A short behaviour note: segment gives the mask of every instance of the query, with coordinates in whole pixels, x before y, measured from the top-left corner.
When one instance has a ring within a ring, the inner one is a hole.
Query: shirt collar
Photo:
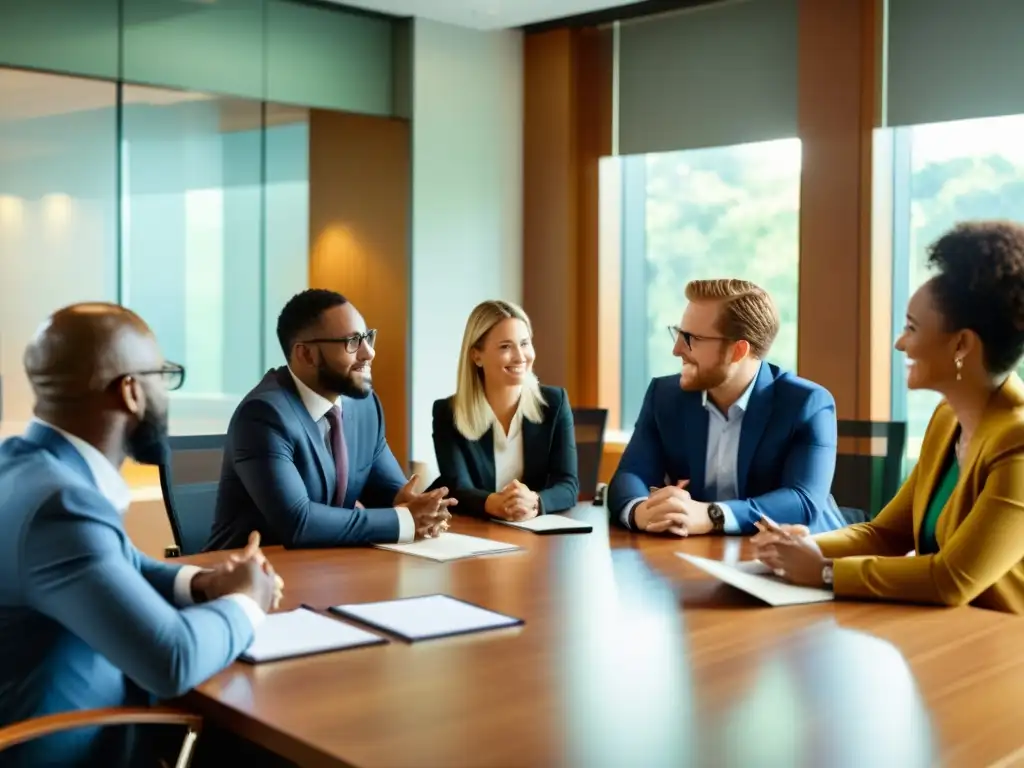
[[[510,423],[509,430],[506,435],[497,417],[492,412],[493,422],[494,442],[501,447],[509,441],[518,437],[521,431],[522,423],[522,409],[520,404],[517,408]]]
[[[315,392],[297,377],[290,368],[288,370],[295,384],[301,400],[314,422],[319,422],[333,407],[337,406],[341,409],[341,400],[340,396],[334,403]]]
[[[81,438],[38,418],[32,420],[60,434],[78,451],[88,467],[99,491],[115,508],[120,514],[124,514],[131,504],[131,491],[118,469],[95,447]]]
[[[729,409],[729,414],[740,413],[745,413],[748,407],[750,399],[760,373],[761,367],[764,363],[759,363],[758,367],[751,381],[735,403]],[[702,393],[702,404],[706,409],[717,408],[709,399],[707,390]]]

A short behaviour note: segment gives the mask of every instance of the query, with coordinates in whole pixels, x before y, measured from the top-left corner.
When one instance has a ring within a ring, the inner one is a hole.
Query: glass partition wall
[[[38,0],[0,0],[0,207],[0,437],[20,432],[31,417],[32,396],[22,369],[23,349],[41,321],[56,308],[82,300],[119,302],[140,312],[155,330],[168,357],[187,366],[186,384],[172,402],[172,433],[191,434],[223,431],[237,401],[269,368],[283,363],[275,332],[276,314],[287,298],[308,285],[309,221],[309,129],[311,109],[393,115],[393,18],[294,0]]]

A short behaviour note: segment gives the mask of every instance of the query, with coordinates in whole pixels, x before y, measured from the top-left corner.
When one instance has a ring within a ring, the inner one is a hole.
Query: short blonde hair
[[[752,355],[762,360],[768,353],[779,331],[780,318],[776,307],[768,292],[751,282],[737,279],[692,280],[686,287],[685,294],[689,301],[714,301],[720,303],[721,309],[717,320],[718,330],[723,336],[731,340],[745,340],[750,344]]]
[[[500,322],[507,319],[517,319],[523,322],[532,339],[532,326],[525,312],[517,305],[507,301],[491,300],[483,302],[475,307],[468,318],[464,333],[459,361],[457,387],[452,400],[455,428],[468,440],[479,440],[494,424],[494,415],[486,400],[484,391],[483,372],[472,359],[472,350],[479,350],[482,343],[491,330]],[[525,419],[540,424],[543,420],[542,408],[545,404],[537,378],[531,372],[524,381],[519,405]]]

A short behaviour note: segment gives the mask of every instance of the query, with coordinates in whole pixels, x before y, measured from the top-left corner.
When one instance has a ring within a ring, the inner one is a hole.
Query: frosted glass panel
[[[31,416],[33,399],[23,372],[22,357],[26,343],[47,315],[66,304],[90,300],[117,301],[116,206],[116,88],[114,84],[62,76],[0,69],[0,300],[0,375],[3,381],[1,434],[20,433]]]
[[[0,64],[54,70],[85,75],[116,78],[118,65],[118,0],[0,0]]]
[[[265,244],[265,276],[264,360],[267,367],[284,365],[285,359],[276,336],[276,320],[281,309],[292,296],[308,287],[309,219],[309,114],[306,109],[268,104],[266,113]]]
[[[123,218],[122,223],[122,302],[142,314],[154,329],[168,358],[186,365],[186,386],[172,397],[171,428],[177,434],[224,432],[235,405],[262,374],[261,259],[261,104],[257,102],[134,86],[124,88],[122,159]]]
[[[267,99],[273,101],[372,114],[390,114],[392,109],[392,22],[385,19],[278,0],[267,0]]]
[[[195,0],[124,0],[124,79],[133,82],[201,90],[207,92],[262,98],[264,69],[263,51],[264,35],[264,0],[218,0],[214,3]]]

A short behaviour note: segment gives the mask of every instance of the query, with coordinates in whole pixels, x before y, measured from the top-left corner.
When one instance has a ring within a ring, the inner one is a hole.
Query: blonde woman
[[[520,306],[504,301],[485,301],[472,310],[465,329],[459,364],[456,394],[433,403],[433,438],[440,474],[437,483],[447,486],[461,513],[511,520],[525,520],[540,514],[564,511],[576,505],[578,493],[577,460],[572,412],[564,389],[540,385],[532,370],[535,357],[530,321]]]

